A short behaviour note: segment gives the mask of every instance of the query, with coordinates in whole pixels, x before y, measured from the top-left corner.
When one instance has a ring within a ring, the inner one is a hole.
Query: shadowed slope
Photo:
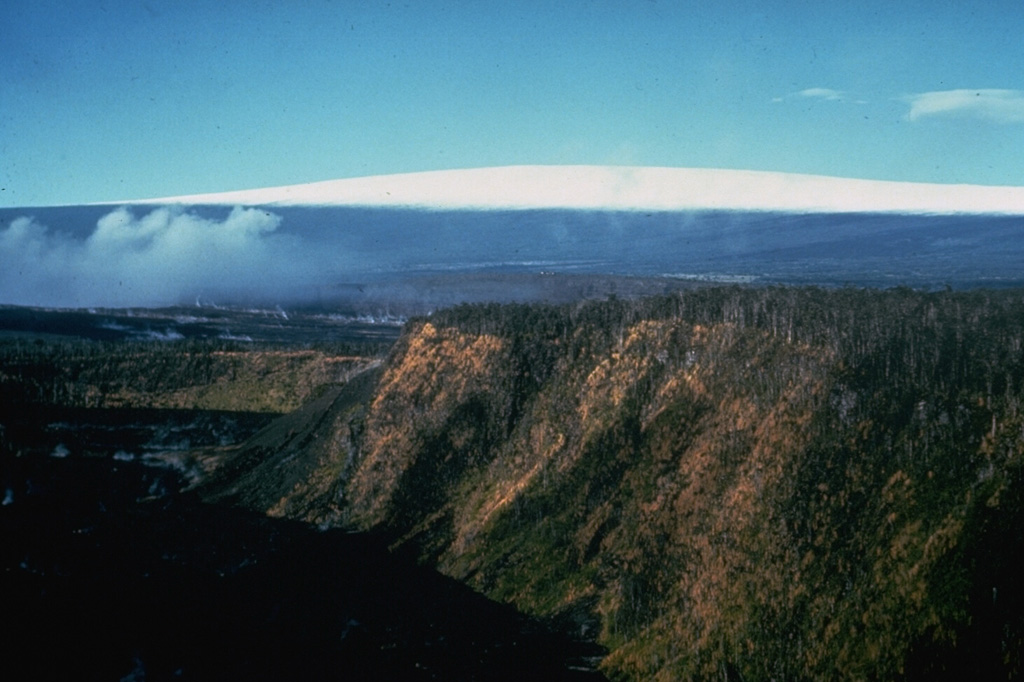
[[[26,457],[4,461],[3,483],[16,489],[15,500],[0,507],[0,530],[5,538],[0,554],[0,591],[9,632],[5,639],[4,667],[10,679],[139,680],[521,680],[525,679],[600,680],[600,675],[572,669],[599,649],[581,646],[437,573],[394,557],[377,538],[338,531],[319,532],[306,525],[201,503],[194,496],[171,494],[155,499],[146,495],[153,470],[132,463],[112,467],[103,459]]]

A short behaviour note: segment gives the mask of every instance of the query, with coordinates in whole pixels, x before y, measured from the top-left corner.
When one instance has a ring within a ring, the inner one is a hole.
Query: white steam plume
[[[272,290],[284,283],[292,286],[312,282],[318,268],[304,256],[297,241],[276,233],[282,218],[265,210],[235,207],[224,219],[207,218],[181,207],[159,207],[137,217],[130,208],[120,207],[99,219],[93,232],[84,240],[55,232],[30,217],[18,217],[0,232],[0,303],[75,307],[92,306],[149,306],[179,303],[196,297],[281,295],[285,292]]]

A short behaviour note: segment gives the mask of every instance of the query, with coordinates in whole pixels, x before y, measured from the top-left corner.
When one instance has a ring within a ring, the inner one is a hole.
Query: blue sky
[[[86,1],[8,0],[0,6],[0,206],[25,206],[129,199],[231,190],[378,174],[519,164],[620,164],[771,170],[879,179],[1024,186],[1024,2],[1003,0],[984,2],[667,2],[663,0],[468,2],[364,1],[229,2],[200,0]]]

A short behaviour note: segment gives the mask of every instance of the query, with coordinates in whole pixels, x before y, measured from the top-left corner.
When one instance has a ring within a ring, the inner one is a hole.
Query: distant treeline
[[[0,339],[0,404],[29,410],[32,405],[71,407],[153,407],[272,412],[285,412],[296,408],[325,384],[344,381],[350,372],[385,355],[392,344],[378,341],[305,343],[300,346],[263,342],[255,343],[217,339],[186,339],[174,341],[99,341],[70,338],[23,335]]]

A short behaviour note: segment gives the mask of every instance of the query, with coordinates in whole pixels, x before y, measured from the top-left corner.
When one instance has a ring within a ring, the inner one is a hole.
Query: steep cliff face
[[[641,302],[612,301],[565,307],[464,307],[410,323],[372,387],[328,407],[318,432],[329,445],[277,490],[249,500],[269,511],[387,533],[395,544],[479,590],[533,614],[560,618],[610,648],[602,668],[614,679],[906,679],[961,673],[1003,678],[1020,675],[1024,609],[1016,573],[1024,519],[1024,300],[1020,293],[958,293],[707,289]]]

